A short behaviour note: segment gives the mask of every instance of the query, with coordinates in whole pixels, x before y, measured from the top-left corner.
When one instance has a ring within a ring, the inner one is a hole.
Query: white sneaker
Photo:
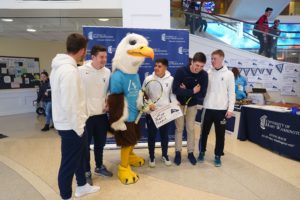
[[[155,165],[155,160],[154,158],[152,162],[150,158],[149,159],[149,166],[150,168],[154,168],[156,164]]]
[[[171,166],[172,164],[172,162],[167,158],[163,156],[161,160],[162,160],[163,163],[167,166]]]
[[[92,186],[87,183],[85,185],[81,186],[77,186],[75,193],[75,197],[81,197],[88,194],[97,192],[101,189],[100,188],[99,186]]]

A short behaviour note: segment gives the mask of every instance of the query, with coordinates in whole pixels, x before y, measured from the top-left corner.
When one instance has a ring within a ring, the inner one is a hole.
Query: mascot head
[[[136,74],[141,64],[144,62],[145,58],[149,58],[153,59],[154,57],[154,52],[152,48],[148,47],[148,43],[147,39],[140,35],[132,33],[123,38],[117,47],[115,55],[113,59],[112,66],[112,71],[114,71],[118,69],[128,74]]]

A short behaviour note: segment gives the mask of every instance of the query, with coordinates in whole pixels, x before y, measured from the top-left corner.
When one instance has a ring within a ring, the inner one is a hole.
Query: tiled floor
[[[214,135],[210,134],[208,150],[205,163],[193,166],[188,163],[185,150],[183,154],[183,165],[167,167],[159,162],[161,153],[159,148],[156,149],[157,165],[153,170],[146,165],[141,168],[135,169],[140,175],[140,179],[137,184],[126,186],[121,184],[116,176],[119,159],[119,150],[105,150],[105,165],[115,173],[112,178],[93,176],[95,185],[100,185],[101,192],[80,199],[189,199],[230,199],[253,200],[258,199],[283,200],[300,200],[300,162],[283,157],[260,147],[250,142],[242,142],[230,135],[226,135],[225,155],[223,159],[223,165],[220,169],[213,166],[213,155]],[[37,118],[34,113],[4,117],[0,117],[0,133],[8,135],[8,138],[0,139],[0,200],[29,199],[59,199],[57,181],[57,175],[60,159],[60,140],[54,129],[46,133],[39,132],[44,119]],[[137,149],[136,153],[146,158],[148,154],[146,149]],[[174,148],[170,147],[169,152],[171,158],[174,154]],[[199,138],[199,129],[197,125],[196,130],[196,138]]]

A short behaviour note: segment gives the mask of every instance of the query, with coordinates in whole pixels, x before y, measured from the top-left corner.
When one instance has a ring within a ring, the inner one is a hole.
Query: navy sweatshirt
[[[191,97],[192,97],[188,104],[189,107],[192,106],[199,104],[203,104],[203,100],[206,94],[208,83],[208,75],[206,71],[202,70],[199,73],[195,74],[190,71],[190,66],[186,66],[188,67],[184,67],[178,68],[175,74],[173,84],[173,92],[176,96],[181,105],[185,105],[186,101]],[[199,93],[193,94],[193,89],[198,83],[201,87],[201,89]],[[186,87],[186,89],[179,88],[181,87],[179,86],[183,83]]]

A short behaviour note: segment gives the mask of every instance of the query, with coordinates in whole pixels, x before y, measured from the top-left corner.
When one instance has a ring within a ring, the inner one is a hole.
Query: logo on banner
[[[183,48],[184,47],[179,47],[178,50],[178,54],[182,54],[181,55],[188,52],[188,50]]]
[[[279,72],[282,73],[284,64],[277,64],[276,67]]]
[[[273,69],[266,69],[266,71],[267,71],[270,76],[271,74]]]
[[[161,36],[161,40],[164,41],[166,41],[166,34],[164,32]]]
[[[109,46],[107,47],[107,51],[109,54],[113,54],[113,52],[114,52],[116,48],[113,48],[113,46]]]
[[[251,68],[252,75],[255,76],[258,70],[258,68]]]
[[[88,33],[88,38],[89,40],[93,40],[93,32],[92,31]]]
[[[268,116],[264,115],[260,117],[260,126],[264,131],[266,126],[267,117]]]
[[[251,68],[245,68],[243,69],[246,76],[248,76],[250,69]]]

